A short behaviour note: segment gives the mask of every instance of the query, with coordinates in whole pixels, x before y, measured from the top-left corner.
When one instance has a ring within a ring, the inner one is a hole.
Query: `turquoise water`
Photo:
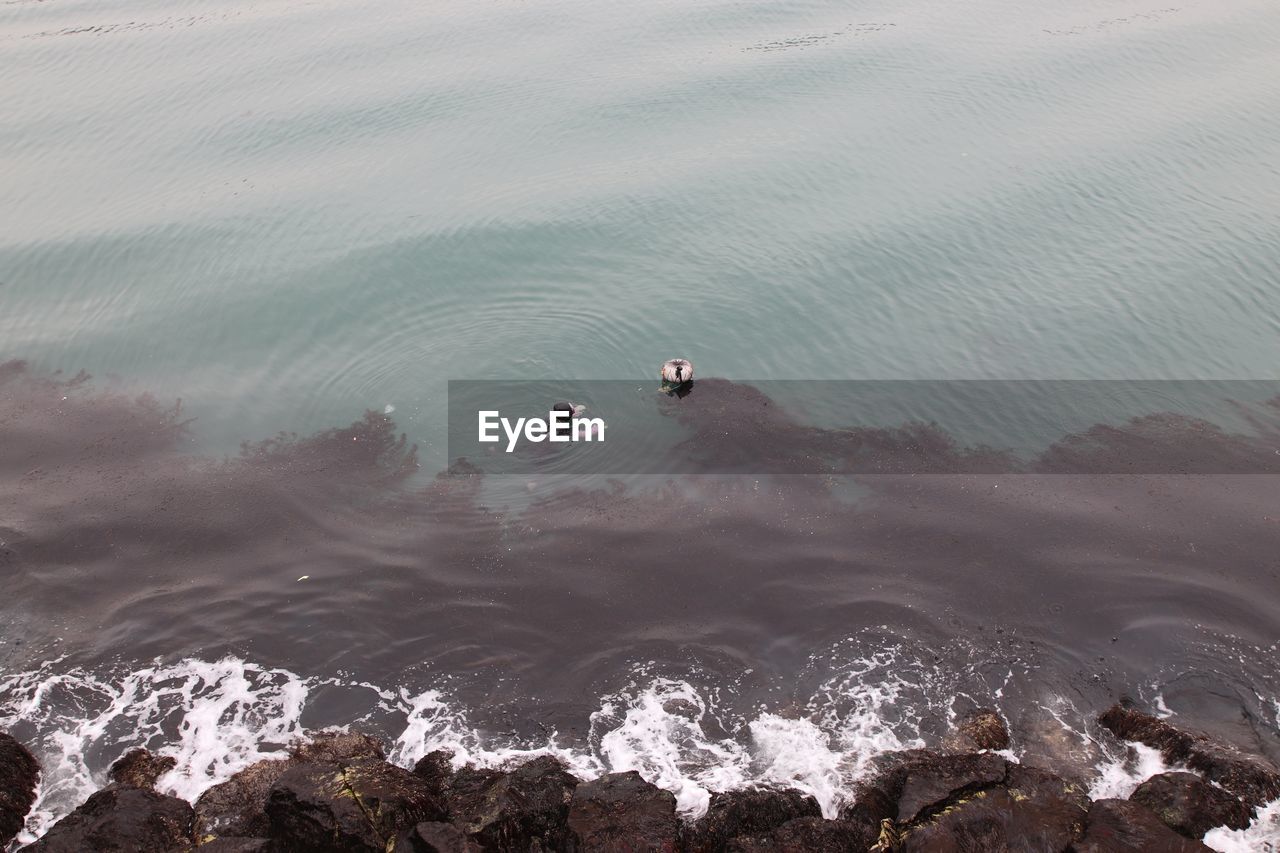
[[[285,428],[303,431],[348,422],[365,408],[391,405],[430,465],[443,462],[443,391],[447,378],[649,378],[665,357],[685,355],[703,374],[740,378],[1242,378],[1274,375],[1280,279],[1280,6],[1259,0],[1227,0],[1168,8],[1161,2],[885,2],[421,3],[9,1],[1,5],[0,351],[46,369],[84,369],[187,402],[203,444],[220,449]]]

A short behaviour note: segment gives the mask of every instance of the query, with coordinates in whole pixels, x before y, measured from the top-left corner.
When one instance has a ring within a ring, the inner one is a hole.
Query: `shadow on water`
[[[6,669],[17,670],[62,653],[77,665],[229,653],[308,674],[342,672],[377,684],[397,683],[417,672],[448,678],[482,724],[501,732],[549,726],[580,737],[601,696],[633,678],[636,666],[724,686],[748,708],[767,703],[781,714],[813,714],[812,699],[890,644],[912,651],[889,669],[927,668],[944,697],[1005,695],[1012,719],[1053,695],[1088,712],[1126,694],[1156,695],[1167,686],[1183,712],[1275,756],[1274,728],[1257,723],[1274,703],[1273,641],[1280,605],[1280,495],[1274,475],[1115,474],[1148,455],[1268,473],[1277,471],[1278,401],[1248,409],[1256,435],[1231,433],[1184,416],[1153,414],[1063,437],[1031,462],[984,447],[963,447],[937,426],[844,430],[801,425],[750,385],[703,379],[686,399],[655,398],[693,431],[685,451],[714,467],[746,457],[761,475],[651,478],[652,482],[565,485],[514,511],[485,506],[482,473],[464,460],[429,479],[419,475],[416,449],[388,416],[372,412],[346,427],[249,443],[232,459],[201,457],[182,407],[98,387],[86,377],[45,376],[12,361],[0,367],[0,569],[5,576]],[[867,459],[883,460],[883,474],[831,474],[831,459]],[[901,473],[923,454],[936,474]],[[725,418],[740,424],[731,443],[718,437]],[[920,731],[941,730],[941,717],[915,721]],[[796,476],[820,457],[825,475]]]

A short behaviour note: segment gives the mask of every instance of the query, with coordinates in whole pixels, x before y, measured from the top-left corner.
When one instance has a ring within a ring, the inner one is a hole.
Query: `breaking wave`
[[[705,811],[711,792],[757,785],[793,787],[815,796],[827,817],[834,817],[876,755],[933,744],[921,721],[937,711],[948,717],[971,696],[932,697],[930,710],[914,705],[929,689],[897,649],[887,648],[823,683],[806,708],[731,711],[720,690],[654,674],[640,665],[627,687],[601,698],[583,743],[549,730],[542,739],[515,739],[477,728],[445,687],[417,691],[338,678],[311,678],[232,657],[215,660],[188,659],[99,674],[51,660],[39,670],[0,677],[0,724],[30,745],[44,767],[38,798],[19,842],[31,842],[103,784],[107,767],[127,750],[140,745],[176,759],[176,766],[160,779],[159,789],[190,800],[258,760],[283,757],[290,742],[317,728],[353,728],[381,733],[390,744],[389,759],[406,768],[434,749],[452,750],[455,766],[502,767],[544,754],[555,755],[582,779],[629,769],[676,795],[680,811],[691,818]],[[1116,746],[1092,735],[1084,718],[1063,711],[1070,704],[1057,699],[1045,718],[1057,720],[1066,739],[1092,745],[1096,763],[1087,769],[1091,797],[1125,797],[1145,777],[1168,769],[1155,751],[1140,745]],[[1219,850],[1274,849],[1280,838],[1280,805],[1266,807],[1252,826],[1242,831],[1216,830],[1207,840]],[[358,696],[345,722],[309,726],[314,697],[328,687]],[[1034,754],[1015,739],[1010,758],[1022,759]],[[1001,687],[986,698],[999,702]]]

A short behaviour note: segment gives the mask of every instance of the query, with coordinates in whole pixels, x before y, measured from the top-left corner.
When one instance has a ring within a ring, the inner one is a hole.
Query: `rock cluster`
[[[628,771],[581,782],[553,757],[541,757],[505,770],[454,767],[448,752],[431,753],[410,771],[387,762],[380,742],[361,734],[327,733],[294,747],[284,758],[258,762],[204,793],[193,806],[154,789],[173,761],[135,749],[111,767],[109,783],[25,850],[53,853],[90,850],[153,853],[292,853],[304,851],[367,851],[371,853],[483,853],[487,851],[692,853],[982,851],[1208,851],[1199,838],[1216,826],[1243,828],[1253,819],[1256,807],[1280,794],[1280,775],[1266,763],[1127,707],[1114,707],[1101,716],[1102,725],[1120,737],[1146,743],[1196,772],[1167,772],[1148,779],[1127,799],[1090,800],[1085,790],[1045,769],[1019,764],[990,749],[1008,746],[1008,732],[997,713],[981,710],[962,723],[951,744],[986,744],[983,751],[912,750],[881,755],[836,819],[824,819],[814,798],[794,790],[752,789],[713,794],[706,814],[694,821],[680,821],[674,796]],[[11,840],[32,802],[39,768],[22,745],[0,734],[0,828]]]
[[[5,732],[0,732],[0,850],[7,846],[21,829],[26,815],[34,803],[39,775],[39,764],[25,747]]]

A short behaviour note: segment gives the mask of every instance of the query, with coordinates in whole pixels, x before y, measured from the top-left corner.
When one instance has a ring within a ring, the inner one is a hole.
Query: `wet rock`
[[[1169,827],[1185,837],[1200,839],[1211,829],[1221,826],[1237,829],[1245,829],[1254,818],[1253,811],[1237,797],[1208,783],[1196,774],[1184,772],[1170,772],[1151,777],[1139,786],[1130,797],[1131,801],[1141,804],[1152,811]]]
[[[972,712],[963,719],[958,727],[960,735],[977,749],[1000,750],[1008,748],[1010,741],[1008,729],[1004,719],[994,709],[979,709]]]
[[[882,819],[892,819],[901,824],[907,824],[966,793],[993,786],[1003,781],[1009,771],[1009,762],[997,755],[989,753],[950,754],[924,750],[911,750],[883,756],[877,763],[877,769],[869,779],[855,786],[853,804],[842,809],[840,817],[863,826],[878,836]]]
[[[34,853],[117,853],[165,853],[175,847],[179,848],[194,841],[193,832],[194,814],[190,805],[182,800],[142,788],[122,786],[110,786],[93,794],[84,804],[55,824],[40,840],[22,849]]]
[[[1123,740],[1139,742],[1159,750],[1168,763],[1184,764],[1242,799],[1247,805],[1258,807],[1280,796],[1280,773],[1257,758],[1246,755],[1231,747],[1214,742],[1207,735],[1182,730],[1156,717],[1118,704],[1100,715],[1099,723]]]
[[[255,763],[237,773],[224,782],[209,788],[194,803],[197,837],[222,836],[267,837],[270,832],[270,823],[266,813],[267,800],[272,786],[296,762],[291,759],[266,759]]]
[[[839,813],[839,820],[857,828],[868,848],[878,843],[883,832],[887,831],[896,836],[894,827],[897,810],[895,798],[882,788],[873,782],[855,784],[852,802],[842,807]]]
[[[271,789],[287,770],[303,764],[350,764],[367,760],[379,760],[385,757],[383,744],[375,738],[360,733],[338,732],[320,732],[307,741],[294,744],[288,756],[278,759],[265,759],[251,765],[225,781],[206,790],[195,802],[197,838],[228,837],[264,838],[271,834],[271,826],[266,809]]]
[[[174,849],[169,853],[277,853],[278,849],[270,839],[232,836],[226,836]]]
[[[454,753],[447,750],[437,750],[426,755],[415,764],[412,772],[422,778],[440,796],[445,796],[451,784],[454,773],[452,765]]]
[[[1211,849],[1199,841],[1185,838],[1172,830],[1147,808],[1135,802],[1115,799],[1106,799],[1093,802],[1088,814],[1085,835],[1071,847],[1072,853],[1123,853],[1127,851],[1170,853],[1206,853]]]
[[[1082,789],[1050,772],[1012,764],[1005,779],[993,786],[961,789],[947,801],[936,803],[906,826],[897,851],[1055,851],[1063,851],[1084,833],[1089,802]]]
[[[624,773],[612,774],[578,785],[573,795],[568,818],[571,849],[604,853],[624,853],[644,851],[660,851],[674,853],[679,847],[680,824],[676,815],[676,801],[674,795],[647,782],[635,770]]]
[[[847,821],[807,817],[788,821],[770,832],[739,837],[731,840],[725,848],[728,853],[809,853],[816,850],[825,853],[865,853],[874,841],[869,842],[861,826]]]
[[[809,817],[821,817],[821,811],[816,799],[794,790],[747,789],[734,791],[713,793],[707,813],[687,830],[686,849],[691,853],[707,853],[724,850],[729,842],[738,837],[766,834],[795,819]]]
[[[270,835],[283,849],[316,851],[383,851],[395,834],[422,821],[441,820],[445,814],[443,803],[421,778],[408,771],[375,758],[367,758],[354,763],[300,761],[292,764],[272,785],[265,809],[270,824]]]
[[[365,759],[386,759],[385,750],[381,741],[369,735],[352,732],[321,732],[312,736],[310,740],[295,744],[291,752],[292,757],[301,762],[326,762],[351,763]]]
[[[567,821],[571,800],[578,781],[554,758],[545,755],[508,772],[465,768],[455,774],[449,793],[449,812],[453,823],[486,851],[516,851],[561,850],[567,846],[569,835]]]
[[[1103,759],[1102,752],[1092,739],[1082,737],[1061,723],[1056,717],[1040,709],[1036,711],[1025,710],[1012,725],[1021,733],[1020,744],[1021,762],[1033,766],[1051,768],[1058,776],[1087,788],[1095,777],[1097,764]]]
[[[176,758],[158,756],[143,748],[136,748],[129,751],[112,765],[108,771],[108,778],[111,784],[154,790],[159,777],[176,766]]]
[[[40,770],[37,761],[23,745],[6,733],[0,731],[0,849],[4,848],[23,827],[26,816],[34,802]]]
[[[955,755],[933,755],[924,760],[909,762],[895,772],[901,779],[897,801],[897,820],[901,823],[909,823],[916,820],[925,812],[937,808],[964,792],[989,787],[1004,780],[1008,772],[1008,762],[999,756],[983,753]]]
[[[411,828],[401,831],[387,849],[388,853],[482,853],[480,846],[469,840],[462,831],[452,824],[441,822],[422,822]]]

